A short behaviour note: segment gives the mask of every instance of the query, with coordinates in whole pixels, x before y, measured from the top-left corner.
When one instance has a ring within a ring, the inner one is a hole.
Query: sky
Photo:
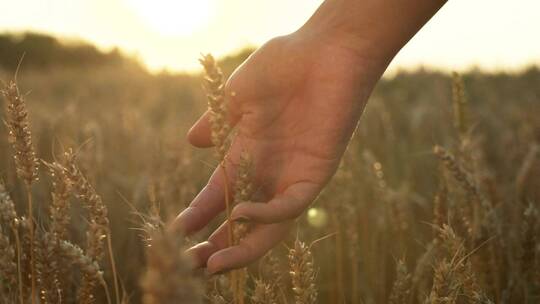
[[[63,0],[0,0],[0,32],[17,32],[30,30],[58,35],[72,39],[86,40],[105,50],[118,47],[125,52],[138,58],[151,70],[192,71],[198,68],[198,58],[200,54],[210,52],[217,56],[222,56],[248,46],[258,46],[275,36],[290,33],[302,25],[323,1],[320,0]],[[531,64],[540,64],[540,0],[450,0],[401,51],[390,65],[390,70],[413,68],[424,66],[440,69],[461,70],[476,67],[492,70],[516,70]]]

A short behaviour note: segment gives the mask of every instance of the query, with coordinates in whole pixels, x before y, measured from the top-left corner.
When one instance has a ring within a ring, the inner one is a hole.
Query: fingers
[[[270,224],[257,226],[236,246],[228,247],[228,221],[223,224],[209,237],[208,241],[199,244],[189,249],[188,253],[194,257],[196,267],[207,267],[207,271],[212,274],[236,268],[243,267],[261,257],[284,238],[290,227],[293,219],[301,214],[319,193],[321,187],[317,184],[308,182],[301,182],[292,185],[279,195],[267,203],[255,203],[247,202],[239,204],[234,208],[231,216],[232,220],[245,218],[253,222]]]
[[[302,214],[302,213],[316,197],[322,188],[317,184],[309,182],[300,182],[290,186],[282,193],[276,196],[267,203],[253,202],[244,202],[237,205],[231,212],[231,220],[237,220],[242,219],[260,223],[271,224],[293,219]]]
[[[228,246],[228,221],[226,221],[209,237],[208,241],[203,242],[196,245],[187,250],[188,255],[193,257],[194,263],[195,268],[205,267],[209,257],[216,252]]]
[[[225,187],[224,170],[220,165],[214,172],[210,178],[208,183],[195,198],[187,208],[178,215],[168,228],[175,232],[179,231],[187,235],[193,234],[201,229],[206,225],[221,212],[225,209]],[[235,169],[231,162],[227,160],[226,164],[227,178],[230,190],[233,183],[233,178],[235,175]]]
[[[258,226],[252,231],[241,241],[239,245],[226,248],[218,251],[209,257],[207,264],[207,271],[211,274],[219,273],[233,269],[244,267],[265,255],[271,249],[277,245],[286,236],[290,229],[292,222],[287,222],[283,223]]]
[[[187,138],[189,143],[196,147],[201,148],[207,148],[213,146],[211,139],[211,125],[209,120],[210,116],[210,112],[206,111],[192,127],[188,132]]]

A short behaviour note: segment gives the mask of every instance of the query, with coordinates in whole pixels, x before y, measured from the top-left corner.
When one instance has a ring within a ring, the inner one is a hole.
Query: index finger
[[[241,240],[239,244],[234,246],[224,248],[216,252],[209,257],[207,263],[207,269],[210,274],[214,274],[238,268],[244,267],[265,255],[270,250],[283,240],[292,227],[293,221],[289,221],[276,224],[256,226],[245,238]]]
[[[193,234],[201,229],[205,226],[220,213],[226,208],[225,200],[226,184],[225,179],[227,182],[229,191],[234,183],[234,177],[236,174],[236,166],[230,161],[226,159],[224,167],[220,166],[214,171],[207,184],[194,199],[187,208],[182,211],[173,221],[168,228],[170,231],[181,232],[187,235]],[[232,200],[232,192],[228,191],[229,200]]]

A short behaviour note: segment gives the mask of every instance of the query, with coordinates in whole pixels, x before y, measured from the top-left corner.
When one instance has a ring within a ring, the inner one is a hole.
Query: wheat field
[[[461,75],[421,70],[385,77],[376,88],[336,175],[308,211],[299,218],[295,229],[286,241],[261,260],[245,269],[210,277],[199,271],[193,271],[182,249],[204,239],[221,220],[189,240],[163,231],[163,226],[190,202],[225,156],[227,138],[218,137],[224,125],[215,124],[217,153],[190,148],[184,138],[189,127],[209,104],[214,115],[223,115],[220,84],[246,54],[222,60],[223,78],[211,56],[201,59],[208,75],[149,73],[135,66],[38,69],[1,70],[4,125],[0,125],[0,303],[355,303],[538,303],[540,299],[540,103],[540,72],[536,67],[517,73],[487,73],[475,70]],[[250,198],[249,160],[248,156],[230,204]],[[240,224],[231,231],[233,242],[238,242],[250,227]]]

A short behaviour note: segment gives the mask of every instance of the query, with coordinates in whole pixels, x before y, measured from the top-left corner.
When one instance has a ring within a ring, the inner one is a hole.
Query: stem
[[[30,248],[31,270],[31,303],[36,304],[36,292],[35,269],[35,264],[34,231],[34,227],[33,209],[32,200],[31,185],[27,183],[26,188],[28,203],[28,217],[30,233]]]
[[[18,279],[18,286],[19,300],[20,304],[24,304],[23,295],[23,285],[21,267],[21,247],[20,240],[17,229],[13,226],[12,225],[12,230],[15,238],[17,250],[17,259]]]
[[[226,169],[226,168],[223,161],[220,165],[223,171],[224,186],[226,210],[227,223],[228,239],[228,247],[232,246],[233,242],[233,237],[232,226],[230,220],[231,210],[229,194],[229,181]]]
[[[343,288],[343,251],[342,246],[343,246],[341,229],[337,215],[333,215],[333,221],[335,226],[335,230],[338,232],[336,235],[335,251],[336,255],[336,274],[335,272],[336,278],[336,299],[337,297],[336,303],[343,303],[343,297],[344,293]]]
[[[246,277],[245,268],[244,268],[237,270],[238,277],[237,282],[237,287],[238,303],[240,304],[244,304],[245,300],[243,291],[243,287],[245,286]]]
[[[120,304],[120,296],[118,283],[116,265],[114,255],[112,248],[112,238],[111,233],[109,230],[107,239],[108,247],[108,252],[111,265],[114,283],[115,295],[117,304]]]
[[[233,237],[232,224],[230,220],[231,210],[229,194],[229,181],[225,165],[223,160],[220,164],[223,171],[224,189],[225,200],[226,208],[227,226],[228,240],[228,247],[231,247],[233,244]],[[238,295],[238,283],[236,279],[236,271],[231,271],[230,276],[230,283],[233,294],[234,303],[237,303]]]
[[[102,278],[101,277],[100,282],[105,292],[106,297],[107,301],[108,304],[112,304],[112,300],[111,299],[109,290],[107,285],[104,279]]]

